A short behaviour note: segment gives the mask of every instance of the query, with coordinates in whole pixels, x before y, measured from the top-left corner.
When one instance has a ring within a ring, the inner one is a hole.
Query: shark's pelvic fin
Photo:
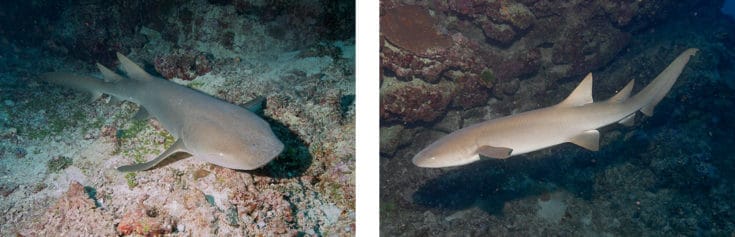
[[[586,104],[593,103],[592,90],[592,82],[593,78],[590,72],[584,79],[572,92],[564,101],[560,102],[557,106],[570,107],[581,106]]]
[[[118,51],[117,56],[119,61],[120,61],[124,71],[126,72],[128,77],[132,79],[139,80],[150,80],[155,78],[149,74],[144,70],[132,61],[125,56],[121,54]]]
[[[636,113],[632,113],[618,122],[620,124],[627,126],[633,126],[635,121],[635,117]]]
[[[177,139],[177,141],[165,151],[156,158],[148,162],[118,167],[117,170],[121,172],[131,172],[142,171],[147,170],[155,166],[165,159],[176,153],[181,152],[186,152],[185,145],[181,139]]]
[[[632,90],[634,86],[635,82],[634,80],[631,80],[628,84],[615,95],[608,100],[608,102],[613,103],[618,103],[623,101],[629,98]]]
[[[504,147],[482,146],[478,148],[477,152],[481,155],[487,157],[499,159],[504,159],[510,157],[512,150],[511,148]]]
[[[123,77],[104,66],[99,63],[96,64],[97,67],[103,75],[104,77],[104,81],[107,82],[113,82],[111,83],[117,82],[124,79],[123,78]]]
[[[104,93],[97,91],[90,91],[90,96],[89,101],[92,102],[97,100],[101,98]]]
[[[572,138],[569,142],[570,142],[577,145],[589,150],[594,151],[598,151],[599,149],[599,141],[600,135],[598,130],[589,130]]]

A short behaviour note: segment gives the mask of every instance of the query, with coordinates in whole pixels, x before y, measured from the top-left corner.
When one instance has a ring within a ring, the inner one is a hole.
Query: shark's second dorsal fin
[[[107,82],[113,82],[113,83],[118,81],[123,80],[123,77],[104,66],[99,63],[96,64],[96,65],[104,77],[104,81]]]
[[[118,59],[122,65],[123,69],[129,78],[136,80],[148,80],[153,79],[153,77],[140,67],[132,61],[125,56],[121,54],[118,51],[117,55]]]
[[[590,72],[584,79],[572,92],[566,99],[556,106],[571,107],[580,106],[594,102],[592,96],[592,75]]]
[[[629,98],[632,90],[635,83],[632,79],[628,84],[615,95],[608,100],[608,102],[614,103],[618,103],[623,101]]]

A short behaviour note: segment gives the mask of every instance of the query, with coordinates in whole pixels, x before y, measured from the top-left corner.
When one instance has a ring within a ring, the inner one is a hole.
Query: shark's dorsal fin
[[[628,84],[615,95],[608,100],[608,102],[613,103],[618,103],[623,101],[629,98],[632,90],[635,83],[632,79]]]
[[[105,82],[113,82],[113,83],[118,81],[123,80],[123,77],[104,66],[99,63],[95,64],[102,74]]]
[[[586,104],[593,103],[592,90],[592,75],[590,72],[583,80],[572,92],[566,99],[556,106],[570,107],[581,106]]]
[[[588,130],[570,139],[569,142],[570,142],[577,145],[589,150],[594,151],[598,151],[599,149],[599,139],[600,135],[598,130]]]
[[[478,148],[477,153],[483,156],[493,158],[500,159],[504,159],[510,157],[513,150],[511,148],[501,147],[486,146],[482,146]]]
[[[181,139],[177,139],[177,141],[165,151],[156,158],[148,162],[118,167],[117,170],[121,172],[133,172],[147,170],[155,166],[165,159],[179,152],[186,152],[186,147]]]
[[[153,79],[153,77],[140,67],[132,61],[125,56],[121,54],[118,51],[117,56],[124,70],[129,78],[137,80],[148,80]]]

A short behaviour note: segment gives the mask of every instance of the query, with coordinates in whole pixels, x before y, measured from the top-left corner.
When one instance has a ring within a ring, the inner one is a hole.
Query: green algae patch
[[[49,172],[54,173],[56,173],[60,171],[69,167],[74,162],[71,158],[63,156],[57,156],[48,161],[47,165]]]
[[[135,188],[138,184],[138,183],[136,179],[136,173],[132,172],[125,174],[125,178],[127,182],[128,187],[131,189]]]
[[[480,75],[482,79],[486,86],[491,85],[492,85],[496,82],[496,78],[494,74],[491,70],[487,69],[489,70],[484,70]]]

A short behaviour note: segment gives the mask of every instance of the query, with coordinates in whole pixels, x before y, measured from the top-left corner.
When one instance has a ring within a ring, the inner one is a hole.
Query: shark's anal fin
[[[598,151],[599,149],[599,142],[600,134],[598,130],[588,130],[570,139],[569,143],[570,142],[577,145],[589,150],[594,151]]]
[[[586,104],[593,103],[592,90],[592,84],[593,78],[590,72],[583,80],[572,92],[564,101],[561,102],[556,106],[571,107],[581,106]]]
[[[487,157],[499,159],[504,159],[510,157],[513,150],[511,148],[501,147],[486,146],[482,146],[478,148],[477,152],[481,155]]]
[[[624,118],[617,123],[619,123],[626,126],[632,126],[634,125],[636,113],[632,113]]]
[[[185,152],[186,150],[184,144],[181,139],[177,139],[177,141],[165,151],[156,158],[148,162],[118,167],[117,170],[121,172],[130,172],[143,171],[151,168],[155,166],[165,159],[176,153],[181,152]]]

